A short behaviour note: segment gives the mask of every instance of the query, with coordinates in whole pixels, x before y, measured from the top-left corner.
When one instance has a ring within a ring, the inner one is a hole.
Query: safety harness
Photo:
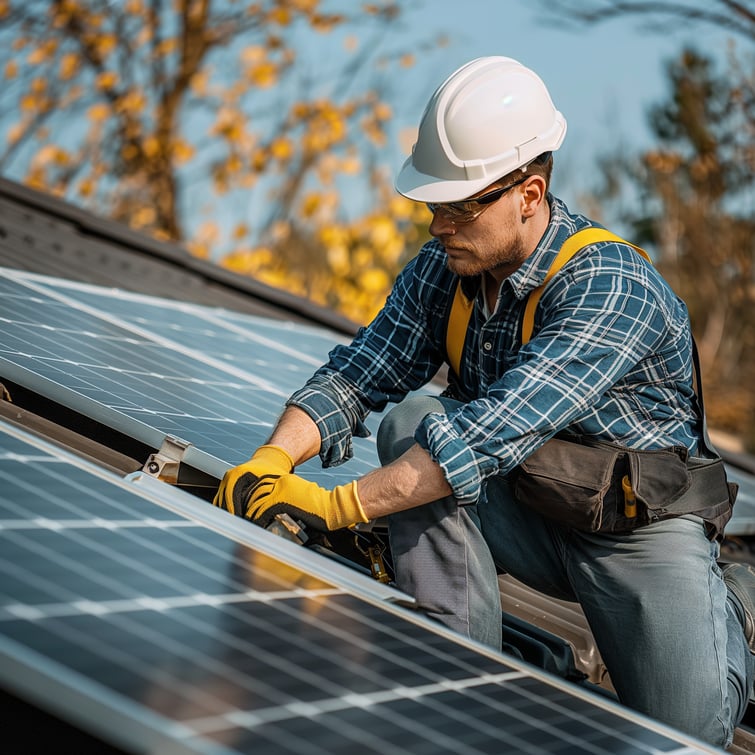
[[[604,241],[615,241],[631,246],[650,263],[650,258],[643,249],[602,228],[590,227],[576,232],[566,239],[546,274],[542,283],[530,292],[526,305],[521,327],[521,342],[524,346],[530,339],[533,331],[535,312],[539,301],[545,288],[551,280],[576,253],[587,246]],[[449,317],[446,336],[446,351],[449,363],[458,377],[464,344],[474,305],[474,298],[468,299],[462,289],[461,280],[457,285]]]
[[[712,459],[687,458],[686,448],[665,449],[658,452],[636,451],[615,444],[570,436],[557,436],[540,447],[513,473],[515,494],[520,488],[522,501],[544,514],[571,526],[590,531],[629,531],[650,522],[695,513],[705,521],[710,539],[720,538],[730,517],[738,486],[727,481],[723,462],[713,447],[707,432],[698,351],[693,337],[692,347],[695,376],[695,387],[702,418],[702,440],[704,449]],[[598,242],[611,241],[629,245],[651,264],[650,258],[643,249],[602,228],[590,227],[576,232],[566,239],[552,263],[542,283],[531,291],[527,300],[521,326],[521,342],[523,347],[532,337],[536,307],[547,285],[579,251]],[[475,302],[463,293],[460,280],[456,288],[448,319],[446,335],[446,352],[449,365],[459,377],[464,344]],[[585,500],[586,490],[594,481],[595,493]]]

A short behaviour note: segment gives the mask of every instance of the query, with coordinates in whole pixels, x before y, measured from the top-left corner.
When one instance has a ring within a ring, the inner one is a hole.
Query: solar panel
[[[596,695],[464,639],[395,601],[401,593],[238,519],[140,471],[122,478],[0,421],[0,686],[130,752],[191,753],[446,753],[676,753],[713,751]]]
[[[242,462],[266,439],[286,399],[325,360],[329,349],[343,337],[330,331],[235,314],[223,310],[175,302],[0,269],[0,375],[157,449],[167,434],[191,443],[185,461],[219,478],[228,465]],[[324,471],[315,459],[300,468],[309,478],[329,486],[364,474],[378,463],[373,439],[354,439],[358,452],[348,466]],[[377,416],[367,422],[376,430]]]

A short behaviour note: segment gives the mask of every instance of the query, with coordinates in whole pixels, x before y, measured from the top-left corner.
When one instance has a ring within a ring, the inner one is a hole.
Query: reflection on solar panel
[[[3,422],[0,432],[0,684],[128,751],[170,753],[463,753],[686,753],[710,751],[614,705],[464,640],[388,599],[397,592],[327,559],[245,523],[141,472],[122,479]]]

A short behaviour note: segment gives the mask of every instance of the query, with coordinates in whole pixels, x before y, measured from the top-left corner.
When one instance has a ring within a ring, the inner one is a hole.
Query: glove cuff
[[[267,444],[258,448],[253,455],[251,460],[260,462],[276,470],[280,470],[286,473],[291,473],[295,466],[294,461],[288,452],[280,446]]]
[[[356,479],[350,483],[341,487],[348,491],[347,495],[349,504],[348,507],[348,515],[350,520],[347,526],[352,526],[358,523],[367,523],[368,519],[364,512],[361,501],[359,497]]]

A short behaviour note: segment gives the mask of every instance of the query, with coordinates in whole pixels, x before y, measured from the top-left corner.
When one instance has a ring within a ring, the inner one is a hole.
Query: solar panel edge
[[[221,510],[200,505],[191,497],[179,490],[170,493],[186,500],[175,510],[167,500],[165,505],[180,513],[190,508],[194,510],[200,522],[206,526],[239,542],[259,550],[290,565],[303,569],[324,580],[334,582],[351,594],[380,606],[382,610],[397,614],[406,619],[474,651],[503,662],[515,671],[519,671],[599,707],[631,720],[662,735],[683,741],[692,749],[675,750],[672,755],[703,752],[716,753],[720,751],[625,707],[585,687],[581,687],[546,672],[542,669],[476,642],[453,631],[408,607],[413,602],[413,598],[363,575],[356,573],[319,555],[259,528],[253,527]],[[133,483],[154,491],[156,498],[160,498],[165,491],[164,484],[144,474],[134,473],[128,477]],[[339,574],[333,574],[336,567]]]
[[[38,294],[44,294],[56,302],[65,304],[78,311],[99,319],[134,336],[137,336],[164,348],[179,352],[207,365],[220,372],[248,382],[251,385],[256,385],[274,393],[278,390],[274,383],[260,378],[225,362],[208,356],[197,350],[179,343],[157,332],[147,330],[106,311],[77,300],[57,291],[55,286],[32,283],[21,274],[11,278]],[[283,401],[287,396],[284,392],[280,392],[280,397]]]
[[[391,603],[413,604],[414,600],[408,595],[314,551],[258,527],[223,510],[201,501],[180,489],[168,485],[142,472],[135,472],[123,478],[125,482],[138,488],[152,501],[199,524],[243,545],[249,546],[297,568],[301,568],[358,596],[380,604]]]
[[[0,356],[0,382],[5,381],[21,385],[26,389],[83,416],[100,425],[127,436],[135,441],[158,451],[171,435],[57,383],[50,379],[16,364]],[[224,473],[231,465],[227,462],[199,448],[185,440],[186,448],[182,461],[186,464],[210,475],[219,481]]]
[[[4,379],[22,385],[27,389],[111,428],[129,435],[137,441],[154,448],[159,448],[166,434],[148,425],[56,382],[0,356],[0,380]]]
[[[317,576],[380,603],[400,601],[408,605],[413,602],[412,597],[326,557],[253,525],[190,494],[141,471],[134,472],[122,477],[113,472],[53,444],[5,421],[0,416],[0,430],[25,442],[51,456],[59,458],[98,477],[103,478],[115,486],[122,487],[149,500],[162,508],[167,509],[235,541],[256,549],[298,568],[308,568]]]

